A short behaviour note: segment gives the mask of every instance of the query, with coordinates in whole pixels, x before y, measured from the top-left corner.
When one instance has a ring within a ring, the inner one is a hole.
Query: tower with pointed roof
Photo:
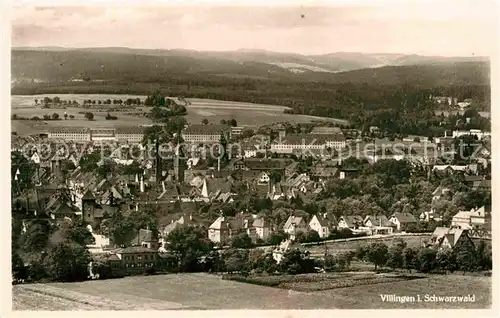
[[[82,217],[85,222],[90,222],[93,220],[94,216],[96,202],[95,198],[91,192],[90,190],[87,190],[83,196],[81,200],[82,202]]]
[[[208,189],[207,185],[206,178],[204,178],[203,183],[202,191],[201,193],[202,197],[207,198],[208,198]]]

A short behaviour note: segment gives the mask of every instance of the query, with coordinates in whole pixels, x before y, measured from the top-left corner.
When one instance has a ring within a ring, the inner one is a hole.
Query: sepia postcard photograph
[[[492,97],[493,59],[498,58],[498,5],[495,1],[451,0],[356,1],[303,1],[258,3],[177,2],[18,4],[9,8],[10,40],[6,73],[10,107],[5,126],[10,128],[10,162],[5,148],[3,159],[11,168],[4,202],[10,202],[11,215],[5,222],[11,256],[10,279],[4,282],[11,291],[12,311],[260,310],[449,309],[494,309],[494,239],[495,222],[492,189]]]

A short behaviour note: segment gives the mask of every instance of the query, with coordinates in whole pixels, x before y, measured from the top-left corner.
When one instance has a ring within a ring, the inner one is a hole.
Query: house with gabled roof
[[[267,218],[263,217],[253,219],[252,226],[255,230],[257,237],[264,241],[265,241],[271,236],[272,232],[271,222]]]
[[[338,167],[332,167],[316,166],[311,169],[311,170],[310,174],[312,179],[317,181],[320,180],[326,180],[338,178],[340,177],[340,171]]]
[[[338,228],[340,229],[344,229],[357,230],[360,228],[359,227],[363,226],[363,219],[361,216],[357,215],[348,215],[346,216],[341,216],[338,221]]]
[[[491,206],[482,207],[477,209],[472,209],[468,211],[460,211],[452,217],[451,227],[469,230],[473,230],[477,233],[487,231],[486,233],[481,233],[488,237],[487,232],[491,232]]]
[[[438,200],[445,196],[446,196],[450,193],[450,189],[442,186],[439,186],[433,191],[432,196],[432,200],[433,202]]]
[[[30,160],[34,162],[35,164],[39,164],[41,160],[40,161],[40,157],[37,152],[34,152],[32,156],[31,155]]]
[[[451,174],[460,173],[464,173],[467,171],[468,167],[467,165],[434,165],[432,169],[432,171],[446,172],[446,173]]]
[[[429,222],[432,220],[438,222],[442,221],[442,217],[436,213],[434,209],[429,210],[431,211],[425,211],[420,214],[419,219],[422,222]]]
[[[338,224],[336,219],[333,214],[324,213],[322,214],[317,214],[312,217],[309,223],[309,228],[310,228],[318,233],[320,238],[325,238],[330,235],[331,231],[335,230]]]
[[[295,243],[292,239],[288,239],[280,243],[280,245],[276,247],[273,251],[273,258],[277,263],[278,264],[280,263],[284,255],[287,251],[296,249],[302,252],[306,252],[303,246],[296,242]]]
[[[474,244],[469,235],[469,231],[463,229],[453,228],[437,227],[431,236],[430,243],[431,246],[436,246],[441,249],[449,248],[455,250],[466,248],[474,248]]]
[[[232,220],[220,215],[209,227],[208,230],[208,238],[213,242],[219,244],[226,242],[232,237],[240,230],[234,222],[229,222]]]
[[[472,187],[473,190],[484,190],[491,191],[491,180],[485,180],[487,179],[479,181],[474,182],[474,183]]]
[[[411,226],[413,226],[417,224],[417,219],[410,213],[403,213],[397,212],[390,216],[389,221],[393,223],[396,227],[397,231],[404,231]]]
[[[159,246],[159,242],[157,233],[155,233],[151,230],[147,229],[140,229],[135,237],[131,240],[129,245],[132,246],[139,246],[151,249],[157,250]]]
[[[363,219],[363,224],[367,231],[369,235],[389,234],[393,234],[394,225],[385,215],[381,214],[375,215],[368,215]]]
[[[174,230],[178,228],[187,227],[202,227],[210,225],[203,219],[197,216],[192,213],[184,213],[176,219],[172,219],[170,224],[167,224],[164,228],[162,232],[162,237],[166,237]]]
[[[306,221],[303,217],[299,217],[292,215],[287,219],[287,220],[283,228],[284,232],[290,235],[290,239],[294,240],[298,232],[307,232],[307,226],[308,226]]]

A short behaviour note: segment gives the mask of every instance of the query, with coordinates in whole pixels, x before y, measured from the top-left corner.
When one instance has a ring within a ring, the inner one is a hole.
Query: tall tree
[[[72,243],[65,242],[53,246],[49,252],[47,263],[48,273],[53,280],[66,282],[86,280],[89,274],[88,267],[91,259],[88,250],[80,245]]]
[[[179,259],[182,271],[192,271],[199,268],[199,261],[201,257],[206,255],[212,248],[212,242],[208,239],[206,230],[202,228],[192,227],[182,227],[174,230],[167,236],[167,248],[177,254]]]
[[[373,263],[375,267],[375,272],[378,268],[378,266],[380,266],[384,265],[387,261],[387,257],[388,247],[383,243],[376,242],[378,243],[374,243],[370,244],[365,256],[366,260]]]

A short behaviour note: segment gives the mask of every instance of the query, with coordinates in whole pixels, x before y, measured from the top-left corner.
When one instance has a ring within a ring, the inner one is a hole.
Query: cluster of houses
[[[468,98],[466,98],[461,101],[456,97],[444,96],[432,96],[431,94],[430,99],[432,100],[439,104],[446,104],[449,106],[453,106],[463,110],[471,106],[472,102],[472,99]]]
[[[299,232],[316,231],[320,238],[328,238],[332,232],[348,228],[352,233],[365,233],[369,235],[378,235],[404,231],[418,221],[412,214],[396,213],[392,215],[346,216],[336,217],[330,213],[317,214],[308,219],[298,216],[289,216],[283,227],[279,228],[268,219],[243,212],[233,217],[220,216],[215,220],[203,220],[197,214],[202,206],[214,203],[230,203],[242,195],[237,188],[242,184],[259,198],[267,198],[273,201],[301,198],[304,202],[312,200],[324,191],[328,180],[349,178],[358,174],[357,169],[342,167],[342,160],[329,159],[319,162],[306,173],[301,170],[297,161],[285,158],[268,158],[267,151],[285,154],[292,154],[305,150],[311,151],[342,150],[346,145],[346,140],[341,130],[333,127],[316,127],[311,134],[286,135],[284,127],[278,127],[278,139],[273,141],[263,137],[246,141],[243,154],[231,158],[228,164],[221,168],[219,159],[215,168],[208,168],[202,157],[193,157],[186,160],[172,155],[172,167],[161,171],[154,159],[139,160],[141,173],[122,174],[118,173],[99,176],[93,171],[84,171],[80,165],[78,154],[85,153],[82,149],[82,142],[93,143],[87,151],[98,149],[100,140],[121,143],[140,143],[144,136],[143,128],[84,129],[69,128],[55,129],[48,133],[49,140],[67,140],[70,144],[70,155],[64,158],[57,153],[46,160],[36,152],[30,154],[30,160],[38,165],[32,181],[36,186],[14,200],[14,209],[24,209],[33,214],[43,214],[56,221],[75,218],[82,219],[89,224],[99,223],[119,211],[125,214],[136,213],[149,206],[169,212],[159,218],[160,233],[154,233],[148,229],[141,229],[128,248],[109,250],[110,240],[98,233],[93,233],[96,243],[88,248],[95,254],[105,254],[112,267],[133,271],[142,270],[158,261],[164,261],[166,241],[169,233],[178,227],[197,226],[205,228],[209,239],[216,244],[223,244],[237,235],[245,232],[254,242],[267,241],[277,230],[289,234],[290,242],[285,242],[277,249],[283,253],[294,244]],[[192,125],[183,130],[182,136],[186,142],[201,144],[218,143],[223,136],[229,139],[242,134],[242,128],[223,125]],[[461,211],[454,217],[452,226],[484,236],[486,232],[488,211],[484,210]],[[473,166],[446,166],[434,165],[432,170],[465,173],[472,188],[488,188],[491,182],[478,175]],[[124,166],[130,165],[134,160],[111,155],[109,159]],[[431,211],[421,214],[420,219],[424,221],[439,220],[439,216]],[[440,187],[432,194],[436,200],[448,193],[447,189]],[[67,160],[77,167],[69,172],[64,169],[63,163]]]

